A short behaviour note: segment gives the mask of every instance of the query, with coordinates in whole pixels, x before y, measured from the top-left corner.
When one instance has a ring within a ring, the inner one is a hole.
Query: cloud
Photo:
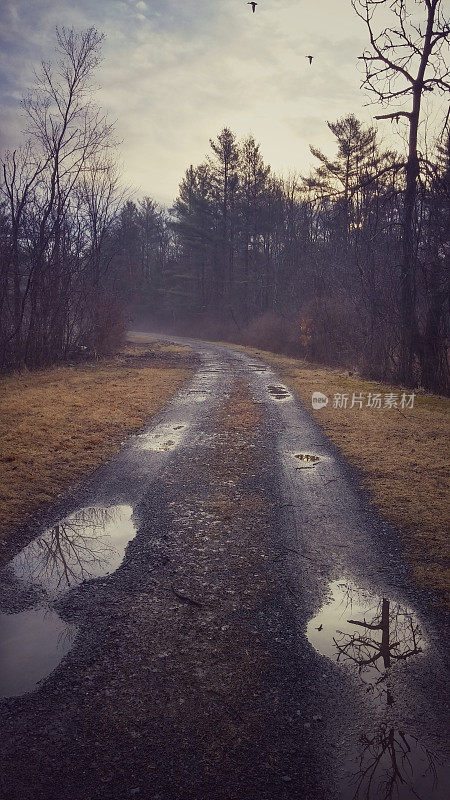
[[[21,92],[33,81],[33,66],[54,53],[56,24],[81,28],[93,25],[106,33],[104,56],[97,78],[102,88],[97,98],[117,123],[126,184],[171,204],[187,165],[203,161],[210,139],[226,124],[242,137],[251,131],[261,143],[264,157],[278,171],[307,171],[310,162],[309,143],[332,147],[332,141],[325,122],[351,112],[369,120],[372,109],[365,109],[356,60],[365,43],[365,30],[348,3],[331,0],[300,1],[272,0],[252,14],[246,3],[233,0],[153,0],[149,2],[130,0],[99,0],[95,5],[89,0],[5,0],[2,9],[3,46],[0,61],[2,80],[2,106],[7,116],[2,132],[2,146],[13,145],[23,124],[18,113]],[[305,57],[309,52],[315,56],[311,67]]]

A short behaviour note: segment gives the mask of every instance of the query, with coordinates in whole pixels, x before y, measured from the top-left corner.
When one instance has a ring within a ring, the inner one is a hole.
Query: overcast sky
[[[278,173],[307,172],[313,160],[309,153],[309,143],[333,153],[332,138],[325,123],[351,112],[368,121],[377,110],[365,107],[367,99],[359,87],[360,75],[357,58],[366,44],[366,30],[351,8],[350,0],[259,0],[255,15],[244,0],[42,0],[1,0],[1,105],[2,111],[1,150],[16,145],[23,122],[20,117],[20,97],[33,81],[33,66],[53,56],[56,24],[79,29],[94,25],[107,35],[97,81],[102,87],[97,99],[117,123],[125,182],[140,195],[147,194],[169,205],[177,194],[178,184],[188,165],[203,161],[210,140],[226,124],[241,138],[251,132],[261,144],[264,158]],[[311,67],[305,55],[315,56]]]

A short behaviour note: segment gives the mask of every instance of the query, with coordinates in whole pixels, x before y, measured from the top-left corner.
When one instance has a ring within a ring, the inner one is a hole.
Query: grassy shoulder
[[[124,437],[141,429],[153,414],[159,411],[191,374],[192,358],[188,349],[157,343],[139,345],[129,343],[116,357],[98,362],[60,367],[33,372],[21,372],[0,378],[0,536],[10,529],[25,522],[34,513],[54,500],[60,492],[86,476],[119,449]]]
[[[367,394],[391,392],[401,397],[401,390],[381,383],[364,380],[341,370],[314,366],[306,362],[260,350],[244,348],[272,365],[286,384],[292,388],[312,412],[325,433],[364,476],[364,483],[375,505],[386,519],[395,525],[403,534],[406,555],[413,567],[415,579],[418,585],[436,590],[445,594],[450,605],[450,575],[448,549],[450,480],[448,443],[450,402],[444,398],[423,394],[416,395],[413,409],[367,408]],[[333,409],[333,396],[338,393],[348,393],[351,402],[352,395],[364,394],[363,408]],[[311,398],[313,391],[319,391],[331,398],[327,406],[317,411],[312,410]]]

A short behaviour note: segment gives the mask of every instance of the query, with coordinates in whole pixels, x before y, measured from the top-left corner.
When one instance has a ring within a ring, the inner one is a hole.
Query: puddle
[[[0,697],[14,697],[33,690],[39,682],[51,673],[70,650],[77,632],[76,626],[66,624],[56,612],[48,608],[38,607],[15,614],[0,613]]]
[[[320,457],[313,454],[304,453],[300,453],[298,454],[294,454],[294,457],[302,461],[314,463],[320,460]]]
[[[364,732],[344,760],[344,772],[346,776],[342,790],[343,800],[424,800],[442,800],[446,799],[450,777],[446,767],[427,746],[403,727],[390,723],[390,707],[396,708],[396,699],[391,687],[390,674],[396,663],[415,658],[426,648],[427,643],[419,622],[413,611],[407,607],[359,588],[352,581],[333,581],[329,586],[330,596],[327,602],[307,626],[307,637],[317,651],[355,674],[363,683],[368,697],[374,701],[381,712],[380,720],[368,733]]]
[[[449,775],[448,770],[430,750],[414,736],[390,725],[381,724],[371,736],[362,735],[359,744],[361,749],[356,757],[347,759],[345,764],[346,784],[343,788],[342,800],[446,800],[448,796]]]
[[[212,393],[209,389],[190,389],[180,394],[180,399],[188,400],[190,402],[204,402],[211,399]]]
[[[26,547],[9,563],[8,568],[19,581],[42,589],[46,599],[54,600],[59,598],[71,588],[87,580],[100,577],[115,571],[122,562],[126,546],[136,533],[132,518],[133,508],[127,505],[119,505],[110,507],[86,507],[67,517],[33,541]]]
[[[64,622],[50,604],[84,581],[114,572],[122,562],[127,544],[135,536],[136,530],[132,520],[133,508],[127,504],[108,507],[86,507],[67,517],[37,538],[21,551],[8,565],[8,570],[23,585],[36,587],[42,600],[32,607],[17,613],[0,612],[0,696],[17,696],[32,690],[55,669],[70,649],[76,636],[77,628]]]
[[[315,467],[317,463],[321,460],[319,456],[313,454],[305,453],[300,453],[298,454],[294,454],[294,458],[302,462],[302,466],[295,467],[298,469],[304,469],[311,468]]]
[[[137,437],[141,448],[145,450],[149,450],[155,452],[167,452],[176,448],[180,443],[184,435],[183,431],[185,430],[186,424],[177,424],[175,425],[159,425],[155,429],[148,433],[141,434]]]
[[[197,402],[203,402],[209,399],[211,395],[211,391],[199,390],[190,390],[186,393],[191,399]]]
[[[270,368],[266,366],[258,364],[253,364],[251,363],[247,365],[247,368],[251,371],[257,373],[264,373],[268,372]]]
[[[379,597],[359,588],[352,581],[333,581],[329,588],[331,596],[329,600],[307,626],[307,638],[319,653],[352,670],[368,685],[368,690],[377,696],[376,688],[385,683],[386,671],[398,661],[404,661],[421,653],[426,648],[426,642],[417,619],[410,609],[388,599]]]
[[[276,400],[284,400],[291,399],[292,395],[286,387],[282,385],[269,385],[268,390],[269,394]]]

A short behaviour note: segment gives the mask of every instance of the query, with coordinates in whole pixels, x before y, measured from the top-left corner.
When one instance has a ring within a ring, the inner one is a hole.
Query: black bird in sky
[[[313,56],[309,55],[307,55],[306,58],[309,59],[310,66],[312,64]]]
[[[246,4],[251,5],[253,13],[255,13],[255,10],[258,3],[256,2],[249,2]]]

